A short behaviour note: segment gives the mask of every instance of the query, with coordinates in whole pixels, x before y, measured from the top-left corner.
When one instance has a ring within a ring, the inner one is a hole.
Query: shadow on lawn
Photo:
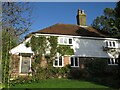
[[[110,77],[91,77],[87,78],[84,78],[83,80],[83,78],[79,80],[82,80],[94,83],[95,84],[103,85],[108,87],[116,89],[120,89],[120,80],[116,78]]]

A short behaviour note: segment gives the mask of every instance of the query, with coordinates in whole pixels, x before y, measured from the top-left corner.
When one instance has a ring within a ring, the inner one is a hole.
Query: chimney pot
[[[76,17],[77,17],[77,24],[82,26],[86,26],[86,13],[85,15],[84,10],[82,10],[78,9],[78,13]]]
[[[84,10],[82,10],[82,14],[84,14]]]

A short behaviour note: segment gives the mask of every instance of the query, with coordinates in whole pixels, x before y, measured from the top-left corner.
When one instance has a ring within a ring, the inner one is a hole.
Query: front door
[[[22,62],[21,69],[21,73],[28,73],[30,69],[30,57],[22,57]]]

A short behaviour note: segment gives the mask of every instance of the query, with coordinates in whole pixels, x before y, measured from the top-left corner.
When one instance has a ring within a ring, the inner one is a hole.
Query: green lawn
[[[65,79],[47,79],[49,80],[43,80],[38,82],[40,83],[34,83],[36,82],[29,84],[19,84],[15,86],[11,86],[11,88],[108,88],[108,87],[100,85],[94,84],[90,82],[82,81],[75,80]]]

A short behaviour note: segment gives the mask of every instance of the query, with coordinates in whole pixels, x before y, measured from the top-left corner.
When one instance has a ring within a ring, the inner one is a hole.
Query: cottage
[[[87,26],[86,23],[86,15],[84,12],[84,10],[78,10],[77,16],[77,25],[67,24],[58,23],[49,27],[46,28],[29,34],[25,37],[25,41],[22,42],[22,43],[10,50],[10,52],[12,55],[12,59],[15,64],[14,67],[14,71],[13,69],[14,74],[23,75],[27,73],[31,70],[32,57],[34,56],[34,52],[32,51],[31,47],[26,47],[26,42],[29,42],[32,36],[43,36],[47,37],[52,36],[57,36],[58,41],[58,45],[67,45],[71,47],[73,49],[74,53],[73,55],[66,55],[62,56],[58,53],[56,53],[56,58],[53,62],[53,66],[56,67],[64,67],[64,66],[69,64],[73,68],[85,68],[84,65],[84,61],[88,59],[98,58],[107,60],[106,61],[108,66],[117,66],[118,64],[118,60],[120,49],[120,40],[116,38],[112,38],[106,35],[95,29],[91,26]],[[49,54],[50,53],[48,49],[45,54]]]

